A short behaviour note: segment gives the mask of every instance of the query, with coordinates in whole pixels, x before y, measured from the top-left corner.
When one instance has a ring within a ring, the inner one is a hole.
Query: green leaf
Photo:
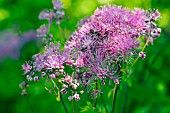
[[[108,94],[109,99],[111,95],[113,91],[113,90],[110,90]]]
[[[87,102],[87,105],[90,107],[92,107],[92,104],[89,102]]]
[[[82,110],[79,112],[84,113],[90,113],[88,112],[93,113],[94,112],[95,113],[95,109],[94,109],[92,104],[90,104],[92,103],[88,101],[87,104],[88,105],[81,108]]]

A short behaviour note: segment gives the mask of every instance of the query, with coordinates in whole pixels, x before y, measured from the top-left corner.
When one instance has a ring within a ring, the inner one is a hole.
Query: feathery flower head
[[[38,82],[42,79],[46,78],[46,81],[52,83],[54,87],[61,93],[57,94],[53,89],[48,91],[52,93],[57,96],[61,96],[58,94],[69,94],[68,90],[70,90],[72,94],[67,98],[70,100],[74,99],[76,100],[80,100],[80,97],[78,93],[83,94],[82,89],[80,92],[78,87],[81,85],[82,87],[90,90],[95,98],[99,93],[103,93],[98,88],[98,84],[105,85],[106,78],[109,78],[112,82],[116,84],[120,84],[121,72],[122,66],[128,64],[126,59],[136,54],[138,59],[140,56],[143,60],[146,56],[146,55],[141,48],[141,44],[146,41],[147,42],[153,43],[153,40],[160,35],[161,29],[157,27],[155,21],[159,19],[160,17],[158,10],[154,11],[146,11],[142,9],[137,8],[133,10],[119,6],[113,5],[103,6],[97,9],[91,17],[83,19],[78,25],[78,29],[70,36],[70,40],[66,42],[64,50],[60,50],[60,44],[56,45],[54,43],[52,40],[53,36],[49,32],[52,21],[56,20],[57,25],[59,24],[64,15],[64,11],[61,10],[63,6],[59,1],[53,1],[54,9],[52,10],[45,10],[41,12],[39,18],[49,20],[47,25],[43,25],[37,30],[38,36],[47,38],[48,40],[46,44],[44,52],[33,56],[33,60],[27,64],[23,65],[23,69],[25,70],[26,79],[29,81],[35,80],[33,81]],[[68,65],[72,72],[68,74],[66,71]],[[25,86],[22,82],[23,93],[26,94],[26,88],[23,88]],[[54,83],[57,78],[58,83],[56,84]],[[143,46],[146,47],[147,43]]]
[[[137,8],[133,10],[119,6],[114,5],[114,6],[109,5],[107,6],[103,6],[95,10],[94,14],[90,17],[83,20],[78,24],[78,29],[71,36],[65,47],[70,49],[71,57],[73,57],[78,64],[79,58],[83,59],[81,63],[83,67],[79,73],[85,73],[83,74],[77,74],[78,78],[84,77],[90,73],[92,79],[81,79],[81,81],[85,86],[96,80],[96,77],[100,79],[104,85],[105,76],[110,77],[108,78],[113,79],[116,84],[119,84],[119,75],[121,64],[125,62],[126,58],[136,54],[137,51],[140,50],[140,45],[143,40],[144,42],[144,37],[150,41],[151,41],[160,35],[161,29],[157,27],[155,21],[160,18],[160,14],[159,14],[158,10],[154,11],[146,11],[142,9]],[[144,59],[146,55],[141,53],[139,55]],[[142,41],[137,40],[140,38]],[[79,69],[79,65],[77,66]]]

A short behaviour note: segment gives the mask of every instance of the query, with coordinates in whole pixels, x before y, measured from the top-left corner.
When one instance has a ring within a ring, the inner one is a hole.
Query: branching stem
[[[58,26],[59,30],[64,39],[65,42],[66,40],[66,38],[64,33],[63,30],[59,24]]]
[[[68,111],[65,104],[63,99],[62,96],[62,95],[59,88],[56,84],[54,80],[51,78],[51,82],[53,83],[53,88],[55,89],[56,87],[59,92],[60,92],[59,95],[64,108],[66,113],[68,113]],[[55,93],[57,94],[56,91]]]
[[[141,51],[142,53],[144,51],[149,42],[150,38],[150,36],[149,36],[146,42]],[[138,54],[138,56],[134,61],[130,67],[130,68],[133,67],[134,64],[136,63],[140,56]]]

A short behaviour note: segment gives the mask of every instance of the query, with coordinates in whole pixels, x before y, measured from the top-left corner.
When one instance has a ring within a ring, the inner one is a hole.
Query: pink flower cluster
[[[116,84],[120,84],[121,72],[121,68],[122,64],[125,64],[127,56],[128,58],[135,54],[140,57],[145,58],[146,56],[140,46],[141,42],[149,39],[152,44],[153,39],[161,34],[161,29],[157,27],[155,21],[160,18],[159,10],[153,11],[147,11],[140,9],[136,9],[132,10],[118,6],[114,5],[114,6],[109,5],[98,8],[91,17],[85,19],[80,22],[77,30],[70,36],[70,40],[66,42],[64,50],[60,50],[60,45],[55,46],[54,42],[50,39],[46,46],[44,53],[40,53],[34,56],[32,61],[30,61],[30,64],[26,63],[26,64],[22,66],[25,71],[26,78],[30,81],[33,80],[36,82],[41,78],[46,78],[48,82],[51,79],[60,81],[59,84],[61,85],[58,89],[61,94],[67,94],[69,89],[73,93],[67,98],[70,100],[74,99],[76,100],[80,100],[79,93],[83,93],[77,88],[80,86],[84,89],[92,89],[92,91],[88,91],[96,96],[100,91],[97,86],[98,83],[105,86],[106,78],[108,78]],[[46,19],[50,20],[49,23],[53,23],[51,21],[56,18],[60,18],[61,15],[56,15],[53,10],[40,13],[40,19]],[[39,36],[44,37],[53,38],[52,34],[48,34],[49,29],[44,24],[37,31]],[[53,2],[55,10],[60,10],[62,5],[57,2]],[[68,74],[65,69],[65,66],[69,66],[72,72]],[[142,41],[137,40],[141,37]],[[25,86],[26,82],[21,86]]]
[[[146,56],[143,51],[138,53],[140,54],[136,54],[140,50],[140,46],[141,42],[147,40],[149,37],[149,40],[152,44],[154,38],[159,36],[161,32],[161,28],[157,28],[155,21],[160,18],[160,14],[159,14],[158,10],[154,11],[146,11],[142,9],[137,8],[133,10],[114,5],[115,6],[107,5],[109,6],[104,6],[97,9],[92,16],[81,21],[77,29],[71,36],[65,47],[65,48],[70,49],[71,57],[78,60],[80,58],[84,61],[80,64],[83,64],[81,70],[77,67],[77,78],[83,85],[85,87],[89,86],[94,83],[96,79],[100,79],[102,85],[104,85],[105,77],[109,77],[111,79],[115,81],[115,83],[119,84],[120,74],[120,69],[122,64],[125,63],[127,57],[130,57],[135,54],[140,56],[139,57],[145,58]],[[141,38],[144,40],[140,41],[137,39]]]

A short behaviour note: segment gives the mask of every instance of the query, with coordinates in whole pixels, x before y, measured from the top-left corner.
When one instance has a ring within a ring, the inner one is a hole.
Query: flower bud
[[[70,101],[74,98],[71,96],[69,96],[68,99]]]
[[[77,89],[78,85],[74,84],[72,84],[72,87],[75,91]]]
[[[146,56],[146,54],[144,52],[139,52],[139,58],[140,56],[143,60]]]
[[[63,94],[67,94],[67,91],[65,88],[61,89],[60,93],[61,92]]]
[[[64,88],[68,88],[68,85],[64,84],[61,86]]]
[[[39,81],[39,76],[35,76],[34,79],[35,82]]]
[[[83,94],[84,93],[83,89],[81,92],[80,90],[80,94]]]
[[[49,74],[49,77],[54,79],[55,77],[56,79],[55,74],[51,74],[50,76]]]
[[[80,100],[79,94],[75,93],[77,94],[74,94],[74,98],[76,101]]]
[[[118,81],[120,80],[116,78],[115,80],[114,78],[114,83],[117,84],[121,83]]]

